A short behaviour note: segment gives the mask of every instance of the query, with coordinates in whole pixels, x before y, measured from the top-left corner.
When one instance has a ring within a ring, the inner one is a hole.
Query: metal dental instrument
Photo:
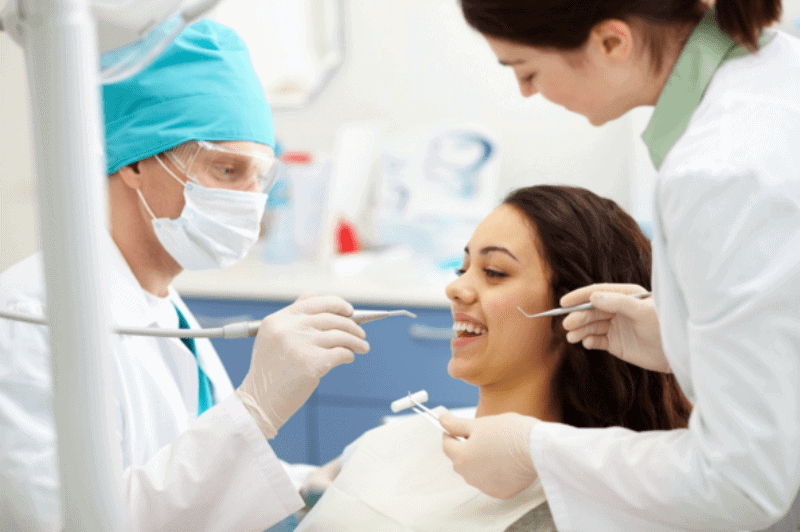
[[[359,324],[389,317],[406,316],[412,318],[416,318],[416,315],[406,310],[383,311],[379,310],[355,310],[351,318],[354,321]]]
[[[463,442],[464,438],[460,436],[454,436],[447,430],[440,423],[437,415],[432,411],[421,403],[416,400],[409,390],[408,394],[408,398],[413,405],[412,410],[429,421],[435,426],[439,428],[442,432],[451,436]]]
[[[582,304],[570,307],[559,308],[531,315],[526,313],[522,308],[518,306],[518,310],[525,316],[528,318],[533,318],[551,316],[556,316],[568,314],[574,311],[595,309],[595,306],[589,303]],[[652,292],[641,292],[643,293],[632,294],[631,297],[642,299],[651,296]]]
[[[172,329],[152,327],[115,327],[111,330],[117,334],[155,337],[204,338],[242,338],[255,336],[262,320],[255,320],[228,324],[221,327],[189,329]],[[385,311],[377,310],[355,310],[350,318],[359,324],[389,317],[406,316],[416,319],[416,315],[406,310]],[[42,325],[48,325],[46,318],[13,311],[0,310],[0,317],[13,320]]]

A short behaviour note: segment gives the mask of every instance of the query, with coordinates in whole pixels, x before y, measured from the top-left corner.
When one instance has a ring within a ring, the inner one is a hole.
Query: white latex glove
[[[566,340],[571,343],[582,342],[585,348],[604,350],[625,361],[645,369],[668,373],[672,372],[663,350],[658,319],[652,298],[640,299],[630,297],[630,295],[647,291],[640,286],[633,284],[611,284],[607,283],[590,285],[570,292],[561,298],[560,303],[562,307],[570,306],[591,302],[596,309],[569,313],[562,323],[567,332]]]
[[[340,364],[352,362],[356,353],[365,354],[369,349],[364,330],[347,316],[352,316],[354,307],[340,297],[305,294],[292,304],[266,317],[262,322],[256,337],[249,371],[236,392],[239,398],[253,416],[267,439],[275,437],[279,428],[297,411],[313,392],[322,377],[332,368]]]
[[[299,490],[300,495],[305,499],[308,505],[308,498],[317,498],[330,486],[341,471],[342,467],[342,456],[339,456],[321,467],[309,473]]]
[[[502,499],[509,499],[526,489],[538,478],[538,474],[532,462],[529,445],[531,431],[538,420],[532,417],[509,413],[472,419],[464,419],[445,413],[439,416],[439,421],[452,435],[443,434],[443,451],[452,461],[455,472],[462,476],[466,482],[490,496]],[[453,436],[464,436],[466,440],[460,441]]]

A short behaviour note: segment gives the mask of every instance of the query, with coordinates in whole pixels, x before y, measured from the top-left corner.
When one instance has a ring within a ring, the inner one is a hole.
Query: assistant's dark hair
[[[635,283],[650,290],[651,254],[650,243],[634,220],[614,202],[582,188],[540,185],[518,189],[507,196],[503,203],[516,209],[524,215],[530,223],[539,252],[550,270],[551,308],[557,307],[562,296],[575,289],[595,283]],[[585,349],[581,344],[568,344],[562,324],[563,317],[553,320],[555,350],[560,350],[562,358],[554,374],[554,388],[562,410],[563,422],[578,427],[597,427],[620,426],[639,431],[686,427],[692,406],[682,393],[673,375],[646,370],[623,361],[605,351]]]
[[[699,22],[708,7],[702,0],[461,0],[462,11],[468,23],[480,33],[538,47],[572,50],[581,47],[588,39],[591,29],[599,23],[611,19],[630,21],[636,18],[652,26],[645,37],[652,46],[650,50],[655,63],[659,64],[663,41],[661,35],[665,26]],[[782,0],[717,0],[715,4],[717,20],[721,28],[737,42],[751,49],[756,49],[760,31],[780,19],[782,7]]]

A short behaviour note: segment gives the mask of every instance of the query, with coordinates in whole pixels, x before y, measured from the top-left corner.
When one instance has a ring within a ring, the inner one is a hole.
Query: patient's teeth
[[[455,332],[466,332],[477,335],[485,334],[487,330],[479,325],[468,322],[454,322],[452,327]]]

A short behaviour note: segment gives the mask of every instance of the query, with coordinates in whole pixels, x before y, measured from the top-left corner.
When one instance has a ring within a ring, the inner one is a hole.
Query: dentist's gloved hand
[[[338,364],[353,362],[354,353],[366,353],[369,349],[364,330],[347,316],[352,316],[354,307],[340,297],[305,294],[292,304],[266,317],[262,322],[256,337],[249,371],[236,392],[238,397],[255,419],[267,439],[275,437],[279,428],[301,407],[317,386],[321,377]]]
[[[532,462],[529,445],[531,431],[538,420],[532,417],[509,413],[472,419],[463,419],[445,413],[439,416],[439,421],[452,435],[443,434],[443,451],[452,461],[455,472],[462,476],[466,482],[490,496],[507,500],[525,490],[538,478],[538,474]],[[461,442],[452,436],[462,436],[467,439]]]
[[[561,298],[560,303],[563,307],[577,305],[590,301],[596,309],[569,313],[562,323],[567,332],[566,340],[571,343],[582,342],[585,348],[604,350],[625,361],[646,369],[668,373],[672,372],[663,350],[658,319],[652,298],[640,299],[630,297],[630,295],[647,291],[643,287],[633,284],[616,284],[607,283],[591,285],[572,291]]]

